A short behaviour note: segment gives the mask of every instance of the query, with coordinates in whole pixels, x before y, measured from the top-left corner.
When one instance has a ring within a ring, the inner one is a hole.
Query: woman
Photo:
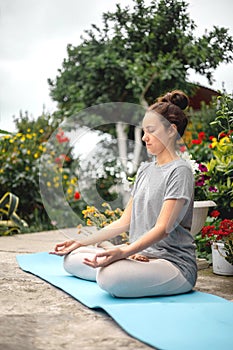
[[[159,98],[157,102],[148,108],[142,123],[144,134],[142,139],[145,143],[149,153],[156,156],[156,162],[145,163],[139,168],[131,198],[121,218],[94,234],[77,241],[70,241],[57,244],[53,253],[57,255],[65,255],[64,262],[64,268],[76,277],[96,281],[102,289],[117,297],[137,297],[180,294],[190,291],[196,283],[197,270],[193,238],[189,231],[191,226],[193,202],[193,179],[192,170],[186,162],[178,157],[176,150],[176,142],[183,134],[188,122],[187,118],[183,111],[188,105],[188,98],[182,91],[176,90]],[[128,230],[130,245],[102,248],[95,244],[100,243]]]

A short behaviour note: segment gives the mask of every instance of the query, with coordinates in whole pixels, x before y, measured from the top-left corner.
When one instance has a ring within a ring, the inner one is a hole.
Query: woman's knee
[[[74,274],[74,268],[76,271],[78,267],[81,266],[83,267],[83,261],[84,257],[92,257],[92,253],[93,255],[96,251],[97,250],[93,247],[79,247],[68,254],[64,256],[63,265],[64,269],[69,273]]]
[[[71,254],[67,254],[69,255],[65,255],[63,261],[63,266],[66,272],[67,271],[69,273],[73,274],[73,272],[74,258]]]
[[[93,254],[87,253],[77,252],[74,254],[72,254],[73,252],[64,257],[63,265],[66,272],[75,276],[79,278],[94,281],[96,281],[96,270],[83,263],[84,258],[88,256],[89,259],[93,257]]]
[[[122,285],[125,284],[122,277],[122,270],[120,262],[117,262],[112,264],[105,267],[100,268],[97,273],[96,280],[101,289],[105,290],[106,291],[110,294],[117,297],[121,297],[121,293]]]

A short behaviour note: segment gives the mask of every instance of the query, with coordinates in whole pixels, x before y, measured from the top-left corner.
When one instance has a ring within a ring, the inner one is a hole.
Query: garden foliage
[[[62,178],[62,185],[67,200],[74,209],[79,210],[80,205],[82,210],[80,194],[78,190],[78,185],[75,173],[76,165],[73,164],[73,157],[72,152],[65,154],[62,151],[64,143],[69,143],[69,139],[61,129],[56,129],[56,123],[50,115],[44,114],[36,120],[30,120],[28,116],[20,116],[16,121],[17,132],[10,135],[4,135],[0,138],[1,156],[2,165],[0,171],[0,181],[1,185],[0,192],[1,197],[7,192],[11,192],[19,198],[18,214],[29,223],[29,228],[23,230],[36,231],[53,228],[57,222],[51,222],[44,208],[41,197],[39,183],[39,172],[42,170],[40,166],[40,160],[46,149],[48,140],[55,129],[56,135],[56,142],[50,150],[50,154],[53,160],[53,164],[58,168]],[[47,182],[47,186],[55,190],[58,186],[58,177],[54,176],[51,182],[51,177]],[[44,173],[44,179],[49,174]]]
[[[232,218],[233,214],[233,183],[232,181],[233,175],[233,102],[232,97],[226,94],[223,94],[217,98],[213,106],[215,109],[215,115],[214,120],[210,121],[211,129],[206,128],[198,133],[194,132],[189,149],[192,158],[202,165],[201,172],[198,179],[196,181],[196,200],[202,200],[207,199],[215,201],[218,209],[222,218]],[[213,128],[215,128],[217,132],[213,133]],[[205,115],[203,115],[203,120],[205,120]]]

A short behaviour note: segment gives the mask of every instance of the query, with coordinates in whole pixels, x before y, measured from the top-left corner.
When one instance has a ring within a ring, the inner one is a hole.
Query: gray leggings
[[[92,259],[95,254],[104,250],[103,248],[91,246],[80,247],[64,257],[64,267],[67,272],[79,278],[92,281],[96,281],[101,288],[116,297],[141,297],[148,296],[169,295],[185,293],[191,290],[192,288],[191,284],[186,280],[178,268],[168,261],[164,259],[150,259],[150,262],[142,262],[130,259],[126,259],[115,262],[105,267],[95,269],[88,266],[83,263],[83,259],[86,257]]]

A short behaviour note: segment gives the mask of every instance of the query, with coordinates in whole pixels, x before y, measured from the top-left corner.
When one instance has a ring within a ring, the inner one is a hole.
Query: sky
[[[30,117],[35,118],[41,114],[43,110],[52,113],[56,108],[56,103],[51,100],[49,93],[48,78],[54,79],[66,55],[67,44],[78,45],[81,41],[80,37],[86,29],[90,29],[92,23],[101,26],[102,14],[107,11],[114,11],[117,2],[126,5],[132,5],[132,0],[39,0],[0,0],[0,111],[0,129],[14,130],[13,116],[18,116],[20,111],[29,113]],[[229,32],[233,37],[233,24],[232,20],[233,6],[232,0],[186,0],[189,5],[188,10],[197,27],[196,36],[204,34],[205,29],[210,30],[214,25],[229,28]],[[210,87],[222,90],[223,84],[228,93],[233,93],[233,64],[221,64],[214,74],[215,83]],[[209,87],[207,80],[201,76],[191,73],[190,81]]]

